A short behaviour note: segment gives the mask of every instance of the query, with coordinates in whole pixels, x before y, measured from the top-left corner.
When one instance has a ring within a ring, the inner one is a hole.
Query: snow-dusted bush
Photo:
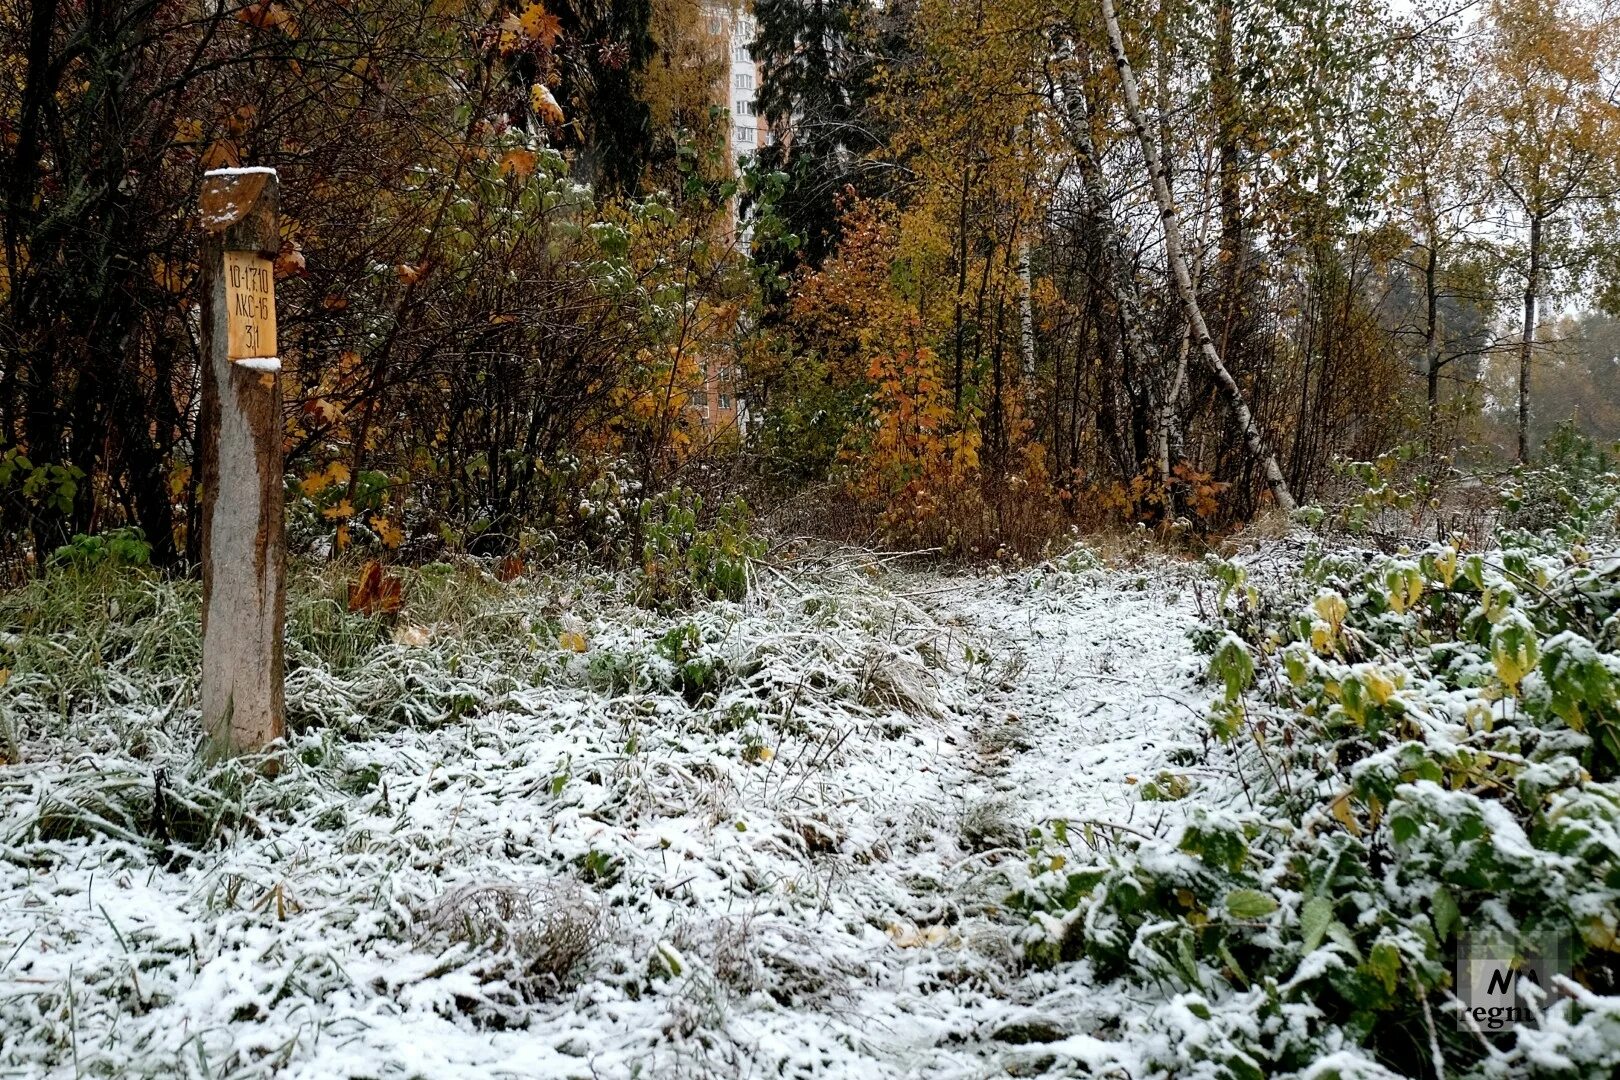
[[[1558,463],[1556,476],[1522,475],[1514,499],[1556,484],[1563,513],[1513,521],[1491,553],[1471,552],[1455,541],[1395,555],[1314,552],[1298,576],[1254,584],[1239,565],[1216,563],[1217,614],[1199,637],[1218,693],[1209,728],[1228,749],[1248,803],[1243,813],[1195,807],[1168,841],[1144,838],[1078,869],[1037,850],[1036,876],[1015,899],[1031,912],[1027,954],[1044,963],[1086,956],[1100,976],[1170,987],[1193,1019],[1177,1028],[1160,1065],[1209,1076],[1338,1075],[1610,1075],[1620,1061],[1620,733],[1620,558],[1608,543],[1615,503],[1612,477]],[[1520,945],[1552,933],[1574,942],[1571,994],[1548,1005],[1540,1022],[1503,1037],[1459,1022],[1452,967],[1455,934],[1493,931]],[[1170,1030],[1177,1010],[1158,1010],[1154,1022]]]

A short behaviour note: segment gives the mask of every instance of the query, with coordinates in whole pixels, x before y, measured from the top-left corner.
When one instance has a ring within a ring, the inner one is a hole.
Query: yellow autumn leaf
[[[565,122],[565,114],[550,89],[540,82],[531,85],[530,96],[531,105],[537,115],[552,125],[559,126]]]
[[[498,161],[498,172],[503,176],[513,176],[520,180],[527,179],[534,171],[538,159],[535,153],[525,149],[515,148],[505,152]]]
[[[1346,601],[1336,593],[1323,593],[1314,600],[1312,607],[1316,614],[1329,625],[1331,635],[1337,637],[1349,610]]]
[[[1510,650],[1503,649],[1496,651],[1493,655],[1495,669],[1500,681],[1513,692],[1533,666],[1523,649]]]
[[[1614,952],[1620,952],[1620,934],[1612,920],[1601,915],[1594,915],[1582,925],[1581,934],[1587,945],[1593,948]]]
[[[1453,546],[1448,546],[1434,560],[1435,567],[1444,585],[1448,588],[1452,586],[1455,580],[1458,562],[1458,550]]]
[[[402,543],[404,536],[402,528],[387,517],[378,515],[371,518],[371,524],[383,545],[390,550],[397,548]]]
[[[558,640],[559,646],[563,649],[579,653],[587,651],[588,645],[585,637],[581,632],[569,630],[560,634]]]
[[[542,3],[531,3],[524,10],[519,18],[519,25],[524,35],[548,48],[552,46],[561,35],[561,22],[556,16],[548,12]]]
[[[516,15],[508,13],[501,21],[497,44],[499,51],[504,55],[508,55],[520,48],[524,39],[524,34],[521,21]]]
[[[1374,668],[1362,673],[1362,681],[1374,703],[1381,706],[1388,702],[1397,688],[1395,681],[1387,675],[1380,669]]]
[[[1361,829],[1349,805],[1350,791],[1346,791],[1333,801],[1330,808],[1333,816],[1338,821],[1354,836],[1361,836]]]
[[[348,499],[344,499],[339,503],[322,511],[324,517],[328,520],[337,520],[353,516],[354,508]]]
[[[304,411],[319,422],[332,425],[343,417],[343,409],[340,404],[328,398],[318,397],[310,400],[304,407]],[[346,482],[347,475],[337,482]]]
[[[304,494],[313,496],[332,486],[347,484],[350,473],[348,467],[340,462],[333,462],[324,469],[306,476],[300,485]]]

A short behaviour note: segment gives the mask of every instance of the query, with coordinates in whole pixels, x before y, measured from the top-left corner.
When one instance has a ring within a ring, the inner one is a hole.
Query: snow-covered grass
[[[1165,562],[1115,571],[1080,557],[1025,571],[976,575],[906,571],[906,561],[822,551],[761,566],[748,600],[660,616],[630,604],[618,578],[571,566],[502,586],[475,566],[431,567],[408,578],[404,613],[392,626],[344,609],[339,572],[302,571],[289,610],[288,712],[295,730],[271,780],[250,763],[197,764],[195,587],[137,574],[68,571],[0,598],[11,764],[0,767],[0,1072],[47,1076],[979,1076],[1048,1070],[1140,1075],[1145,1038],[1170,1053],[1164,1026],[1141,1027],[1143,1009],[1179,1009],[1172,995],[1090,985],[1085,962],[1046,972],[1026,968],[1019,943],[1028,919],[1006,903],[1028,880],[1031,829],[1045,852],[1061,834],[1078,859],[1127,837],[1174,829],[1188,804],[1227,804],[1236,788],[1217,763],[1198,767],[1203,703],[1190,646],[1192,569]],[[1197,800],[1143,799],[1172,774]]]

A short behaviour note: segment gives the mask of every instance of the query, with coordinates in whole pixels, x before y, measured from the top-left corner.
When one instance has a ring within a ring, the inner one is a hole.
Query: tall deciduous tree
[[[1484,168],[1485,145],[1472,65],[1453,35],[1436,32],[1412,42],[1414,61],[1406,71],[1407,84],[1392,114],[1391,197],[1393,221],[1401,234],[1395,261],[1409,283],[1395,334],[1414,346],[1416,371],[1424,378],[1427,438],[1432,453],[1443,453],[1440,429],[1440,382],[1443,371],[1462,360],[1479,357],[1488,344],[1481,333],[1490,310],[1485,231],[1488,192]]]
[[[1518,249],[1523,285],[1518,367],[1517,450],[1519,461],[1529,460],[1532,373],[1539,306],[1551,285],[1576,267],[1583,245],[1581,212],[1614,196],[1620,148],[1620,86],[1613,65],[1620,28],[1612,2],[1584,5],[1578,0],[1496,0],[1490,8],[1490,30],[1479,57],[1481,79],[1477,103],[1489,120],[1486,138],[1490,176],[1510,227],[1519,234]]]

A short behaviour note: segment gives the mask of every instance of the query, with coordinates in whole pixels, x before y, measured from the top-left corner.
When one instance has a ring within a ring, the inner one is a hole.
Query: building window
[[[692,396],[694,404],[699,407],[706,408],[708,404],[708,395],[706,391],[700,390],[694,392]]]
[[[752,144],[755,140],[755,129],[750,125],[743,125],[738,127],[736,133],[738,142]]]
[[[747,63],[751,61],[750,48],[745,44],[734,47],[734,61],[742,63]]]
[[[752,90],[754,87],[754,76],[750,73],[739,73],[734,74],[734,85],[736,89],[741,89]]]
[[[753,116],[753,101],[750,99],[737,99],[735,113],[738,116]]]
[[[723,410],[731,410],[731,398],[728,394],[722,393],[719,396],[719,408]]]

